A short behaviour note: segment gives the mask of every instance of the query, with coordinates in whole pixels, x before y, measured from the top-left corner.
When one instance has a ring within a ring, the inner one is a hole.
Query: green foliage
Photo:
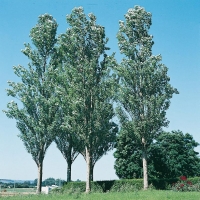
[[[123,179],[119,180],[101,181],[97,181],[91,182],[91,192],[99,193],[104,192],[102,193],[109,192],[131,192],[141,190],[143,186],[143,180],[141,179]],[[180,178],[171,178],[167,179],[149,179],[149,185],[152,185],[154,189],[161,190],[166,190],[173,189],[176,183],[180,184],[179,183]],[[71,191],[75,191],[77,190],[81,192],[85,192],[85,182],[71,182],[64,185],[60,192],[65,193]],[[197,178],[188,178],[187,181],[191,182],[193,186],[193,187],[194,188],[189,191],[198,191],[199,185],[200,185],[200,181],[199,177],[195,177]]]
[[[200,175],[199,171],[200,165],[200,159],[198,156],[199,153],[194,150],[199,144],[193,139],[192,135],[188,134],[189,133],[184,134],[180,130],[176,131],[168,132],[163,132],[156,138],[156,142],[152,144],[149,150],[149,161],[153,167],[155,171],[152,171],[152,176],[159,178],[179,177],[183,174],[188,177],[194,177]]]
[[[74,112],[66,119],[65,124],[72,127],[74,132],[77,133],[80,139],[87,147],[92,146],[93,148],[98,147],[106,138],[99,135],[107,136],[116,125],[110,122],[114,114],[110,100],[112,97],[113,82],[109,78],[110,68],[110,57],[105,54],[107,39],[105,39],[105,32],[104,27],[96,24],[96,17],[92,14],[88,14],[89,21],[84,13],[82,8],[75,8],[70,15],[67,16],[67,21],[71,27],[67,31],[60,39],[61,49],[63,52],[65,59],[64,65],[65,67],[65,73],[64,75],[68,81],[68,90],[62,93],[68,92],[70,101],[68,103],[68,107]],[[103,61],[100,61],[100,56],[104,55]],[[97,141],[100,143],[90,144],[95,142]]]
[[[200,183],[200,177],[193,177],[191,178],[187,178],[187,180],[192,182],[194,184]]]
[[[97,181],[91,182],[91,192],[104,192],[102,193],[109,192],[131,192],[141,190],[143,186],[143,180],[141,179],[123,179],[121,180],[99,181]],[[171,189],[171,185],[173,185],[179,181],[179,178],[171,178],[167,179],[149,179],[149,185],[152,185],[154,189],[162,190],[166,190]],[[63,193],[71,191],[75,191],[77,190],[81,192],[85,192],[85,182],[71,182],[64,185],[64,186],[61,190],[62,194]],[[188,178],[187,181],[189,181],[193,183],[193,185],[199,185],[199,178],[196,178],[196,183],[193,178]]]
[[[173,183],[178,181],[178,178],[167,178],[169,179],[165,178],[166,179],[162,178],[164,179],[154,178],[155,179],[151,178],[153,179],[149,179],[149,184],[154,185],[152,186],[156,189],[163,190],[169,189],[169,186]]]
[[[176,182],[171,184],[171,189],[174,191],[182,192],[193,191],[198,191],[199,193],[200,189],[200,183],[199,179],[198,182],[193,182],[193,181],[191,178],[190,180],[186,178],[188,177],[185,176],[180,176],[179,180]]]
[[[48,186],[55,185],[55,179],[50,177],[50,178],[45,179],[42,183],[43,186]]]
[[[85,192],[86,183],[84,182],[68,182],[63,186],[62,191],[64,193],[65,193],[70,190],[74,190],[78,189],[82,192]]]
[[[144,137],[146,145],[150,144],[155,137],[162,126],[167,126],[168,122],[165,117],[167,108],[169,108],[171,96],[178,91],[172,87],[169,82],[170,79],[167,74],[168,68],[161,63],[161,56],[152,56],[152,50],[153,42],[152,40],[153,36],[149,35],[148,32],[151,25],[151,14],[147,12],[141,7],[135,5],[134,9],[129,9],[125,16],[126,22],[120,21],[120,28],[117,36],[119,43],[120,52],[125,55],[120,65],[117,70],[121,79],[121,84],[119,100],[120,103],[123,107],[127,114],[129,121],[134,121],[135,133],[140,139],[141,143]],[[122,109],[120,114],[125,114]]]
[[[22,82],[19,83],[9,82],[9,86],[13,89],[7,89],[8,95],[17,98],[22,104],[22,109],[13,101],[10,103],[8,103],[8,111],[4,111],[9,118],[15,118],[17,121],[17,126],[20,131],[20,135],[19,136],[22,140],[27,150],[32,156],[35,162],[39,165],[38,160],[43,158],[46,151],[55,136],[53,132],[55,118],[56,106],[57,101],[53,93],[54,89],[54,85],[52,84],[53,66],[51,66],[51,56],[54,50],[55,39],[57,24],[51,16],[47,15],[43,15],[39,17],[38,25],[32,29],[30,34],[32,41],[35,45],[37,49],[32,51],[30,44],[25,44],[25,48],[22,52],[32,61],[29,64],[29,68],[27,69],[21,66],[14,67],[14,72],[19,78],[20,76]],[[42,46],[39,43],[39,39],[41,40]],[[49,39],[53,41],[53,43],[48,41]],[[40,32],[40,37],[38,36],[38,32]],[[47,63],[50,58],[49,64]]]
[[[119,180],[115,181],[111,189],[109,190],[112,192],[127,192],[141,190],[143,186],[143,180],[141,179],[133,179],[129,180],[123,179],[124,180]]]
[[[65,181],[61,179],[55,179],[51,177],[46,179],[42,182],[42,186],[50,186],[54,185],[61,186],[65,183]]]
[[[10,183],[4,183],[0,182],[1,189],[2,188],[34,188],[35,185],[29,181],[19,182],[21,183],[14,181],[16,182]],[[37,186],[37,183],[36,184]]]
[[[116,158],[114,166],[117,176],[121,179],[126,179],[141,178],[143,177],[142,168],[142,163],[141,158],[142,160],[142,154],[140,142],[139,143],[138,139],[134,133],[134,129],[133,124],[132,122],[125,122],[127,123],[123,123],[123,126],[119,133],[117,137],[116,146],[115,145],[116,150],[114,153],[114,157]]]
[[[101,181],[97,181],[91,182],[91,192],[99,192],[103,193],[108,192],[127,192],[139,190],[142,188],[142,179],[133,179],[131,180],[119,180]],[[70,182],[63,186],[62,192],[67,192],[71,190],[75,191],[78,190],[82,192],[84,192],[86,183],[84,182]]]

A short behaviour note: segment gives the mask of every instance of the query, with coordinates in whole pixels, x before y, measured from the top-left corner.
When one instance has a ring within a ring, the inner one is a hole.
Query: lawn
[[[167,191],[153,190],[151,191],[141,191],[135,192],[111,193],[99,193],[83,194],[79,193],[67,194],[59,194],[39,195],[24,195],[8,196],[0,197],[2,200],[6,199],[13,200],[24,200],[28,199],[29,200],[39,200],[37,199],[46,200],[73,200],[75,199],[86,200],[130,200],[134,199],[141,200],[193,200],[199,200],[200,198],[200,193],[198,192],[179,192]]]
[[[8,188],[4,189],[3,187],[3,189],[1,188],[0,196],[7,196],[21,194],[35,194],[36,190],[36,188]]]

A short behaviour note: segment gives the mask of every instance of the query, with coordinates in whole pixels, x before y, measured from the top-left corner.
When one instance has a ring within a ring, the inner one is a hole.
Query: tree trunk
[[[38,166],[38,173],[37,188],[36,193],[39,194],[41,193],[42,181],[43,166],[43,160]]]
[[[143,176],[144,190],[147,190],[148,188],[148,177],[147,162],[147,153],[146,148],[144,145],[142,154],[143,166]]]
[[[67,182],[71,182],[71,164],[72,166],[71,160],[68,160],[67,165]]]
[[[69,145],[66,158],[67,164],[67,182],[71,182],[71,173],[72,159],[72,137],[70,133],[69,138]]]
[[[90,180],[93,181],[93,171],[94,167],[91,162],[90,173]]]
[[[86,148],[86,158],[87,170],[86,185],[86,193],[89,193],[91,189],[91,180],[90,177],[91,179],[90,175],[91,177],[90,168],[91,170],[90,163],[91,165],[90,161],[91,161],[90,157],[90,153],[87,147]]]

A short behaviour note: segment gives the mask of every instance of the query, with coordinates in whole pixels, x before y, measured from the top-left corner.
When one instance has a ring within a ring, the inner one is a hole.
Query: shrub
[[[112,192],[126,192],[135,191],[139,190],[143,188],[143,179],[124,179],[122,180],[116,180],[113,185],[111,189],[109,190]]]
[[[67,183],[63,186],[62,191],[63,193],[67,193],[69,191],[73,191],[74,189],[74,192],[77,188],[80,192],[85,192],[86,183],[84,182],[65,182]]]
[[[172,184],[171,188],[173,191],[177,191],[181,192],[186,191],[200,191],[200,182],[199,178],[195,177],[195,178],[186,179],[188,178],[185,176],[181,176],[177,182]]]
[[[110,192],[129,192],[141,190],[143,187],[143,179],[120,179],[122,180],[117,180],[97,181],[91,182],[91,192],[101,193]],[[163,179],[149,179],[149,187],[155,189],[165,190],[168,189],[176,191],[200,191],[200,178],[198,177],[192,178],[188,178],[183,176],[179,178]],[[86,183],[84,182],[67,182],[59,191],[54,192],[69,193],[81,193],[85,192]]]
[[[176,178],[173,178],[169,179],[149,179],[149,185],[151,184],[156,188],[154,189],[164,190],[168,189],[171,184],[176,182],[180,179]]]
[[[91,192],[99,192],[97,193],[106,192],[125,192],[139,190],[143,187],[143,180],[141,179],[130,179],[126,180],[117,180],[101,181],[97,181],[91,182]],[[70,182],[65,184],[62,190],[62,192],[66,193],[70,190],[74,190],[79,189],[81,193],[82,192],[85,192],[85,182]]]

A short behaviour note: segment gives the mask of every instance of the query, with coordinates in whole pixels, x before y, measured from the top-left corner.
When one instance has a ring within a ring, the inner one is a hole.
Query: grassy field
[[[161,191],[153,190],[151,191],[141,191],[129,193],[100,193],[82,194],[78,193],[68,194],[59,194],[39,195],[34,195],[36,194],[28,195],[19,195],[19,194],[15,196],[0,196],[0,199],[5,200],[3,199],[16,200],[39,200],[37,199],[46,200],[72,200],[76,199],[85,200],[135,200],[133,199],[142,200],[200,200],[200,193],[198,192],[181,192],[165,191]]]
[[[36,190],[36,188],[12,188],[8,189],[10,188],[3,189],[1,188],[0,196],[8,196],[12,195],[10,196],[21,194],[35,194]]]

